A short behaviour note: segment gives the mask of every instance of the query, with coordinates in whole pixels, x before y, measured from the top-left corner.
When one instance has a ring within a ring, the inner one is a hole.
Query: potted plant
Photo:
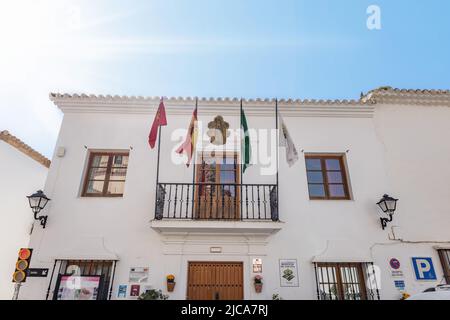
[[[143,293],[138,297],[138,300],[167,300],[169,296],[168,295],[164,295],[161,290],[151,289]]]
[[[173,292],[175,285],[176,284],[174,280],[175,280],[175,276],[172,274],[168,274],[166,278],[167,282],[167,288],[168,292]]]
[[[272,300],[283,300],[283,298],[278,294],[273,294],[272,296]]]
[[[262,280],[262,276],[260,275],[256,275],[254,278],[254,284],[256,293],[261,293],[263,284]]]
[[[401,297],[400,300],[407,300],[410,296],[411,295],[405,292],[400,293],[403,295]]]

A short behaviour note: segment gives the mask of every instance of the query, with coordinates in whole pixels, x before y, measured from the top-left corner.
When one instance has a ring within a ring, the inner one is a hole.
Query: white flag
[[[280,129],[279,140],[279,146],[284,147],[286,147],[286,159],[289,166],[290,167],[295,164],[295,163],[299,158],[298,153],[293,142],[291,137],[281,115],[279,115],[279,120],[281,131]]]

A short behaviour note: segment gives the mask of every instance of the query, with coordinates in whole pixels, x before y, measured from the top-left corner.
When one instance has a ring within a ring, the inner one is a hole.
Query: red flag
[[[196,106],[193,112],[193,113],[186,138],[182,145],[175,151],[180,154],[181,154],[186,151],[188,158],[188,160],[186,164],[188,168],[189,167],[194,151],[196,143],[197,137],[197,106]]]
[[[165,110],[165,109],[162,97],[156,114],[149,134],[148,141],[151,148],[153,149],[155,145],[156,139],[157,141],[158,128],[159,126],[163,126],[167,125],[167,122]]]

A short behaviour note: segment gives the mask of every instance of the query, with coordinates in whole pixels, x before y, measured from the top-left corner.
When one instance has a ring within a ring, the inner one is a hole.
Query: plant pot
[[[175,284],[177,283],[173,282],[167,282],[167,291],[169,292],[173,292],[174,290]]]
[[[263,286],[262,283],[258,283],[254,285],[255,287],[256,294],[257,293],[261,293],[262,291]]]

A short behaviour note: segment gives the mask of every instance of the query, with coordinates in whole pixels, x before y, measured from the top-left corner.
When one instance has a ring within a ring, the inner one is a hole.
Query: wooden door
[[[243,300],[243,266],[242,262],[189,262],[188,271],[187,300]]]
[[[200,163],[196,167],[196,180],[197,186],[195,191],[194,208],[195,218],[200,219],[225,219],[236,220],[240,218],[240,204],[239,169],[238,159],[236,153],[221,153],[217,152],[212,155],[207,155],[202,153],[199,155]]]

